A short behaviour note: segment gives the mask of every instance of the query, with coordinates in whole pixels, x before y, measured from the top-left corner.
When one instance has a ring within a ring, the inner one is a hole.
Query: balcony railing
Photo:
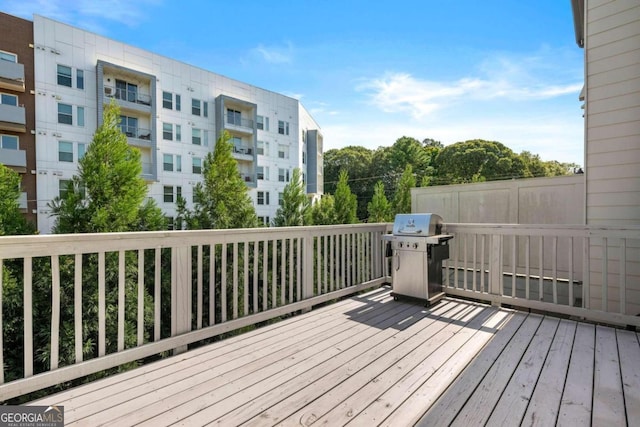
[[[142,94],[136,91],[128,90],[123,89],[104,85],[104,92],[106,97],[138,104],[149,106],[151,105],[151,95]]]
[[[245,128],[254,129],[254,121],[250,119],[233,117],[225,116],[225,120],[226,124]]]
[[[250,183],[255,182],[254,175],[252,174],[247,174],[241,173],[240,175],[243,181],[247,182],[245,183]]]
[[[0,397],[7,399],[171,350],[182,352],[189,344],[317,305],[388,281],[383,260],[382,236],[388,229],[386,223],[316,227],[91,234],[0,237],[0,290],[4,291],[4,312],[0,311],[0,331],[4,327],[5,335],[0,334]]]
[[[239,145],[235,145],[233,148],[233,153],[236,154],[244,155],[253,156],[253,148],[245,146]]]
[[[151,130],[149,129],[140,128],[133,126],[121,126],[121,131],[129,138],[133,138],[150,141],[151,139]]]

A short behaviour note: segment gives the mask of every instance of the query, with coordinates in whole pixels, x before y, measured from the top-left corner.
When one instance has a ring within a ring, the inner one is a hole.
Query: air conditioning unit
[[[105,95],[110,96],[114,95],[113,94],[114,89],[111,87],[104,87]]]

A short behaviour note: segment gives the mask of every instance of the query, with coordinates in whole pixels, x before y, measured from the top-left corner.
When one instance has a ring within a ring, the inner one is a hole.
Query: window
[[[301,132],[301,139],[304,144],[306,141],[306,131],[303,129]]]
[[[137,102],[138,98],[137,93],[138,95],[138,89],[137,85],[121,80],[116,80],[116,98],[124,100],[131,102]]]
[[[128,137],[137,137],[138,133],[138,119],[134,117],[124,116],[120,115],[120,127],[122,132]]]
[[[278,148],[278,157],[282,159],[288,159],[289,157],[289,147],[284,145],[279,145]]]
[[[164,154],[163,157],[163,170],[166,171],[171,171],[171,173],[174,169],[173,160],[173,155],[169,154]]]
[[[175,125],[176,133],[176,141],[179,142],[181,141],[181,125]]]
[[[0,95],[0,104],[6,105],[17,106],[18,106],[18,99],[17,95],[3,93],[1,94]]]
[[[181,96],[178,94],[175,95],[176,111],[181,111]]]
[[[58,142],[59,150],[58,148],[59,154],[58,158],[60,162],[73,162],[73,142],[60,141]]]
[[[208,117],[208,103],[205,101],[203,101],[203,115],[204,117]]]
[[[201,174],[202,172],[202,159],[197,157],[194,157],[192,160],[192,173],[197,174]]]
[[[281,206],[283,205],[283,194],[284,193],[280,192],[278,194],[278,205]]]
[[[13,135],[0,135],[0,148],[5,149],[18,150],[18,137]]]
[[[258,115],[256,125],[257,129],[263,130],[265,131],[269,131],[269,118]]]
[[[279,174],[278,178],[279,182],[289,182],[289,170],[281,168],[279,168]]]
[[[170,230],[174,230],[174,218],[170,216],[165,216],[166,221],[167,225],[167,229]]]
[[[66,66],[57,64],[57,84],[63,86],[72,87],[72,71],[71,67]]]
[[[163,193],[164,194],[163,199],[165,203],[173,203],[174,199],[173,191],[173,187],[171,186],[164,186]]]
[[[203,140],[203,144],[204,146],[208,146],[208,132],[207,130],[203,130],[202,133]]]
[[[10,62],[17,63],[17,55],[15,54],[3,51],[0,51],[0,60],[4,60]]]
[[[173,140],[173,125],[170,123],[163,123],[163,139],[166,140]]]
[[[163,108],[168,109],[173,109],[173,94],[169,92],[163,91],[162,100],[163,104]]]
[[[59,180],[59,197],[63,199],[71,188],[72,182],[71,180]]]
[[[257,154],[260,155],[268,155],[269,153],[269,142],[257,141]]]
[[[72,106],[67,104],[63,104],[59,103],[58,106],[58,123],[72,125],[73,120],[72,117]]]
[[[192,114],[195,115],[200,116],[201,114],[201,101],[197,99],[192,99]]]
[[[181,172],[182,168],[181,155],[163,154],[163,170],[173,172],[174,170],[174,164],[176,172]]]
[[[82,159],[84,156],[86,152],[86,144],[84,143],[78,143],[78,160]]]
[[[306,175],[303,171],[302,176],[302,183],[305,184],[306,182]]]
[[[84,119],[84,107],[77,106],[77,126],[82,127],[84,127],[85,124]]]
[[[176,200],[177,200],[182,197],[182,188],[181,186],[177,186],[176,189]]]
[[[260,205],[269,205],[270,203],[269,196],[269,192],[258,191],[257,194],[257,204]]]
[[[76,87],[79,89],[84,89],[84,74],[83,70],[77,70],[76,75]]]
[[[278,121],[278,133],[284,135],[289,135],[289,122],[282,121]]]
[[[257,179],[260,180],[269,180],[269,167],[262,166],[258,166],[257,169]]]
[[[227,123],[240,126],[241,124],[241,112],[236,110],[231,109],[227,109]]]
[[[202,145],[201,129],[193,128],[192,131],[192,144],[195,145]]]
[[[306,153],[304,150],[302,153],[302,163],[305,164],[306,164]]]

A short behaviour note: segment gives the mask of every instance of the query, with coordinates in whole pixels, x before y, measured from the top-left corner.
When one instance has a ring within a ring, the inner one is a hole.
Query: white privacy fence
[[[385,223],[329,226],[230,230],[216,230],[0,237],[0,331],[0,401],[169,351],[185,351],[190,344],[237,329],[254,325],[383,283],[388,280],[382,238],[388,227]]]
[[[640,226],[614,227],[551,225],[480,224],[445,224],[446,232],[456,235],[450,242],[450,259],[444,264],[445,291],[449,294],[476,298],[498,303],[549,311],[609,323],[640,326],[640,256]]]

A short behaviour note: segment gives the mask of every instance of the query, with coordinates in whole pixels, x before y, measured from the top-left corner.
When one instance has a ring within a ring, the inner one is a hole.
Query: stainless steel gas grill
[[[454,235],[442,234],[442,219],[439,215],[428,213],[422,214],[398,214],[395,218],[392,235],[384,236],[391,246],[392,264],[392,276],[393,296],[396,300],[400,297],[408,297],[424,301],[428,305],[435,303],[444,295],[443,286],[442,260],[449,258],[449,247],[448,242]]]

